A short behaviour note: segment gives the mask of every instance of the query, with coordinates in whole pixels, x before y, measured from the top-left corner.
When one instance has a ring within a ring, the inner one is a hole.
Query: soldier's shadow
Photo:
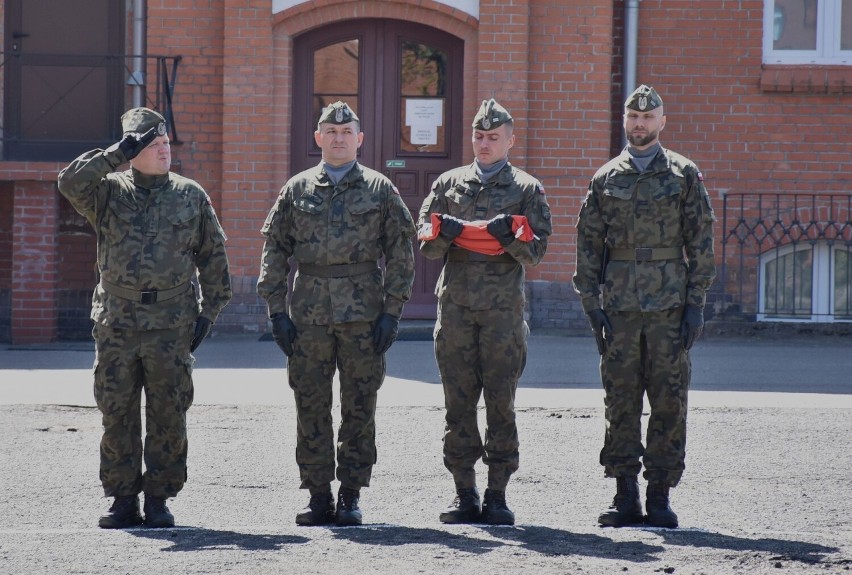
[[[509,527],[481,527],[495,538],[509,539],[534,552],[547,555],[572,556],[581,556],[608,559],[617,559],[639,563],[659,561],[658,555],[666,550],[661,545],[652,545],[639,541],[616,541],[607,537],[588,533],[579,533],[548,527],[532,525]]]
[[[306,537],[275,534],[262,534],[242,533],[233,531],[188,527],[178,527],[176,528],[154,529],[139,528],[126,530],[131,534],[138,537],[171,543],[169,547],[164,547],[161,551],[176,552],[190,552],[208,550],[235,549],[244,550],[274,551],[290,545],[304,544],[311,541]]]
[[[645,528],[660,535],[666,544],[670,545],[715,548],[736,551],[748,551],[769,553],[780,559],[784,559],[812,564],[820,563],[827,555],[840,552],[839,548],[806,542],[771,538],[760,538],[754,539],[739,537],[701,530],[678,529],[674,530]]]
[[[576,534],[569,531],[537,526],[499,527],[477,526],[497,540],[485,539],[467,534],[460,534],[442,530],[391,525],[367,525],[355,528],[334,529],[334,535],[358,544],[387,546],[419,544],[444,546],[459,551],[476,554],[484,554],[502,546],[519,544],[532,551],[549,555],[571,555],[606,558],[611,558],[616,555],[628,560],[638,562],[649,562],[657,560],[656,554],[665,550],[662,546],[649,545],[642,542],[616,542],[608,538],[590,534]]]

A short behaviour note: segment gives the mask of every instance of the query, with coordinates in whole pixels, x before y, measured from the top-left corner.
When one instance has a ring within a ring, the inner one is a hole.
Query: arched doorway
[[[321,108],[337,100],[347,101],[359,115],[365,138],[359,157],[360,162],[387,175],[396,185],[415,219],[432,183],[440,173],[461,164],[463,140],[463,40],[439,30],[417,23],[388,19],[357,19],[344,21],[307,32],[294,39],[294,59],[291,164],[293,174],[317,164],[322,156],[312,137]],[[437,310],[433,290],[442,264],[421,257],[415,249],[417,259],[414,291],[403,315],[410,319],[433,319]]]

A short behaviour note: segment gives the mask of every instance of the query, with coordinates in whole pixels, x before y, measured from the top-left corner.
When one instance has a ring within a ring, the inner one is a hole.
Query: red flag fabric
[[[478,220],[464,223],[461,234],[453,240],[455,244],[470,251],[488,255],[499,255],[505,252],[499,241],[487,231],[487,220]],[[516,239],[527,242],[535,237],[526,217],[522,215],[512,215],[512,230],[515,234]],[[440,232],[441,220],[440,214],[432,213],[430,217],[430,223],[423,227],[418,237],[419,240],[429,241],[435,239]]]

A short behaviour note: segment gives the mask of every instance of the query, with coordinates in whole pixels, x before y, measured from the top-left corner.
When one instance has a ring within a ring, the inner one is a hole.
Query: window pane
[[[842,251],[838,249],[834,251],[834,268],[833,272],[834,276],[834,311],[835,319],[852,319],[852,254],[848,251]]]
[[[360,109],[358,100],[359,74],[359,41],[355,39],[338,43],[316,50],[314,54],[314,76],[312,106],[312,112],[314,121],[319,118],[322,109],[338,100],[346,101],[356,113],[360,115]]]
[[[812,310],[813,252],[810,248],[786,254],[768,262],[766,266],[766,277],[764,297],[766,315],[775,317],[786,316],[811,316]]]
[[[446,148],[444,122],[446,101],[445,97],[447,77],[447,56],[445,52],[427,45],[403,40],[401,44],[400,97],[400,152],[444,153]]]
[[[816,50],[817,44],[817,17],[819,0],[775,0],[773,50]]]
[[[852,0],[843,0],[840,10],[841,10],[841,50],[852,50]]]

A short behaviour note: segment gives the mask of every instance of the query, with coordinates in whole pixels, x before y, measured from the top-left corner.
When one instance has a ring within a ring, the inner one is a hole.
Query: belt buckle
[[[140,303],[145,305],[156,303],[157,299],[157,293],[159,293],[155,290],[153,291],[142,291],[141,294]]]
[[[636,261],[651,261],[653,253],[652,248],[646,247],[635,248],[635,257]]]

